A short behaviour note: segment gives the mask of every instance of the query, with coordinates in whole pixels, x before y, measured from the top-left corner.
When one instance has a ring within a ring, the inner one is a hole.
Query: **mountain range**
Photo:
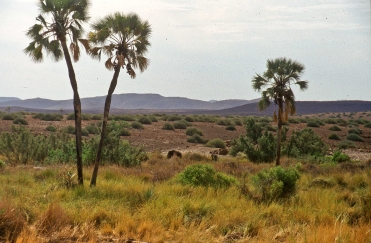
[[[259,111],[257,105],[258,99],[248,100],[234,99],[215,101],[205,101],[180,97],[165,97],[158,94],[138,94],[131,93],[127,94],[115,94],[112,96],[111,113],[149,113],[154,112],[200,114],[214,114],[227,115],[231,114],[248,115],[271,115],[277,107],[272,105],[263,111]],[[0,97],[0,110],[4,110],[8,107],[13,111],[48,112],[58,112],[62,110],[65,112],[73,112],[73,100],[54,100],[38,98],[22,100],[15,97]],[[329,112],[350,112],[371,111],[371,101],[297,101],[296,106],[298,114],[311,114]],[[102,113],[105,100],[105,96],[81,98],[82,108],[84,113]]]

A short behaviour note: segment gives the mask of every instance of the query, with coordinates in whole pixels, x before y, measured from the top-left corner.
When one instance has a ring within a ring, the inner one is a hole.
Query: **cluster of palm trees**
[[[31,57],[34,62],[41,62],[44,57],[44,51],[58,61],[64,57],[67,65],[69,77],[73,93],[73,100],[75,120],[76,136],[76,157],[78,181],[78,185],[83,185],[81,124],[81,105],[76,78],[71,59],[70,51],[75,62],[79,60],[80,54],[79,43],[84,47],[89,55],[100,60],[102,53],[108,56],[105,66],[114,72],[105,102],[104,113],[100,143],[97,152],[94,169],[90,184],[95,187],[103,144],[106,130],[112,95],[116,87],[121,68],[125,69],[131,78],[135,78],[136,74],[134,69],[138,69],[142,72],[148,67],[149,61],[145,56],[150,45],[149,38],[151,34],[151,27],[147,21],[142,21],[137,14],[127,14],[117,13],[110,15],[91,24],[93,30],[88,34],[87,38],[83,38],[83,29],[82,25],[89,20],[88,12],[89,0],[39,0],[38,4],[41,14],[35,19],[39,22],[32,26],[26,33],[32,40],[24,52]]]
[[[95,186],[97,177],[102,149],[108,121],[112,95],[116,87],[121,69],[125,69],[132,79],[136,77],[135,69],[139,69],[142,73],[148,67],[149,61],[145,56],[150,45],[151,27],[147,21],[142,21],[137,14],[123,14],[118,12],[96,21],[91,25],[92,31],[88,33],[87,37],[83,38],[84,31],[82,25],[89,20],[88,12],[89,0],[39,0],[38,4],[41,13],[36,19],[39,23],[32,26],[26,33],[32,40],[24,52],[36,62],[42,62],[45,52],[59,62],[64,56],[66,62],[71,86],[73,91],[73,99],[76,134],[76,151],[78,183],[83,186],[81,123],[81,105],[75,73],[72,63],[71,56],[75,62],[79,60],[80,54],[80,44],[84,47],[88,55],[100,61],[102,53],[108,56],[104,66],[108,69],[114,71],[105,101],[101,138],[97,152],[93,174],[89,186]],[[300,81],[300,76],[305,67],[299,63],[283,58],[273,60],[268,60],[266,72],[262,75],[258,75],[253,78],[253,89],[261,91],[264,86],[268,87],[262,94],[262,98],[258,105],[262,110],[269,105],[272,99],[278,107],[278,143],[276,164],[279,165],[280,153],[280,135],[283,121],[286,114],[295,114],[295,97],[289,85],[298,84],[302,90],[307,89],[307,81]]]

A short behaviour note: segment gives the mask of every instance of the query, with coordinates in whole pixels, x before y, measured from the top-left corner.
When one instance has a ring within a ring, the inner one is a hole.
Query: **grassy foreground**
[[[76,171],[72,165],[40,168],[30,167],[5,167],[0,173],[0,241],[17,242],[127,242],[128,238],[141,242],[315,242],[371,242],[371,181],[370,162],[361,164],[355,162],[338,165],[323,165],[303,164],[296,192],[292,197],[270,203],[258,202],[244,193],[243,186],[245,180],[249,192],[255,192],[249,181],[250,176],[271,165],[258,165],[237,159],[229,158],[212,163],[216,170],[233,175],[240,181],[239,185],[224,189],[184,186],[171,179],[187,165],[194,163],[211,163],[210,159],[200,156],[186,156],[182,159],[175,158],[168,160],[155,153],[140,167],[129,168],[113,167],[101,167],[97,188],[88,188],[88,183],[92,168],[84,168],[86,182],[84,187],[65,188],[70,185],[69,171]],[[286,159],[284,166],[297,163]],[[246,170],[249,174],[244,178]]]

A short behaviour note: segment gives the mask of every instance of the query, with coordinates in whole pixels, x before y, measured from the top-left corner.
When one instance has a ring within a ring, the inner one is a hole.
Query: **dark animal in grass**
[[[169,159],[175,156],[180,157],[178,158],[182,158],[182,156],[181,152],[174,150],[172,150],[168,152],[167,157]]]
[[[211,154],[211,156],[212,160],[216,162],[218,159],[218,155],[214,154]]]

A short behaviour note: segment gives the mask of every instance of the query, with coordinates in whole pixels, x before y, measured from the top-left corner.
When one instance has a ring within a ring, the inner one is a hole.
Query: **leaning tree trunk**
[[[96,183],[98,172],[101,156],[102,150],[104,143],[104,138],[105,138],[108,119],[110,108],[111,103],[112,95],[117,85],[117,82],[119,74],[121,69],[121,65],[116,65],[115,70],[108,92],[105,103],[104,110],[103,121],[102,123],[101,136],[98,149],[97,151],[95,163],[93,172],[90,184],[91,187],[96,185]]]
[[[78,179],[78,183],[79,185],[83,185],[83,177],[82,154],[82,140],[81,135],[82,137],[81,114],[81,103],[78,91],[77,83],[70,55],[65,41],[61,41],[61,43],[66,63],[67,63],[68,70],[70,82],[73,90],[74,95],[73,96],[73,100],[75,120],[76,140],[76,159]]]
[[[282,100],[279,100],[278,103],[279,108],[278,115],[278,124],[277,139],[277,143],[276,160],[276,166],[279,166],[280,164],[281,145],[281,137],[282,125],[283,105]]]

